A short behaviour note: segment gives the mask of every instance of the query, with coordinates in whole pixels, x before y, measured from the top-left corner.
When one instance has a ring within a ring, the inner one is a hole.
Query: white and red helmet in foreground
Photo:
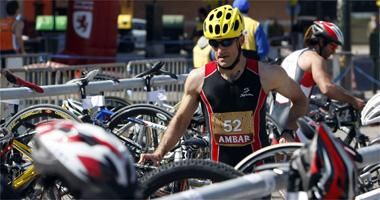
[[[64,120],[55,120],[50,122],[42,124],[36,128],[37,133],[34,138],[33,155],[34,162],[39,173],[46,177],[58,178],[62,180],[73,194],[81,198],[133,198],[137,178],[133,160],[127,148],[114,136],[103,129],[93,125]]]

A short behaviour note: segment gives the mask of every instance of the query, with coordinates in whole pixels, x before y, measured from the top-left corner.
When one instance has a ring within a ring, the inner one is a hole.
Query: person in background
[[[193,67],[195,68],[199,68],[203,66],[212,60],[213,60],[213,56],[212,47],[209,45],[208,40],[207,38],[202,35],[197,41],[197,42],[193,48]]]
[[[196,18],[196,25],[193,32],[193,38],[195,42],[203,35],[203,22],[205,18],[207,15],[208,11],[204,7],[200,7],[198,10],[198,16]]]
[[[248,0],[234,0],[232,6],[239,9],[242,14],[245,25],[245,41],[242,47],[244,55],[248,58],[258,59],[261,60],[265,59],[268,53],[269,49],[269,45],[263,28],[259,22],[251,18],[247,15],[250,7]]]
[[[194,68],[198,68],[203,66],[212,60],[212,49],[210,45],[209,46],[208,41],[203,35],[203,22],[206,17],[208,12],[205,8],[201,7],[198,11],[197,23],[195,29],[193,38],[196,43],[194,47],[193,48],[193,66]]]
[[[280,50],[281,42],[283,39],[284,33],[284,29],[282,25],[278,23],[278,22],[277,18],[273,18],[275,17],[271,18],[270,18],[269,22],[267,35],[270,42],[270,46],[275,48],[270,48],[268,55],[268,57],[275,58],[279,57],[280,55]]]
[[[380,52],[380,47],[379,38],[380,40],[379,31],[379,18],[376,17],[376,15],[372,15],[370,23],[369,21],[369,48],[370,56],[372,60],[374,65],[373,70],[373,76],[376,80],[380,80],[380,73],[379,75],[380,67],[380,57],[379,50]],[[373,94],[376,94],[379,87],[376,83],[373,83]]]
[[[203,32],[215,54],[215,60],[199,68],[192,70],[187,78],[184,88],[184,94],[180,106],[168,127],[155,152],[141,155],[139,163],[144,163],[149,160],[158,165],[164,155],[172,149],[185,132],[199,103],[201,103],[206,122],[208,133],[210,133],[211,159],[234,166],[245,157],[251,153],[269,144],[269,139],[266,130],[266,106],[265,102],[267,94],[273,90],[289,98],[293,102],[287,128],[292,129],[297,129],[296,119],[306,113],[307,107],[307,100],[297,83],[290,78],[281,67],[261,62],[255,59],[246,58],[242,52],[242,48],[245,39],[244,33],[244,22],[239,10],[228,5],[211,10],[205,20]],[[292,137],[285,133],[281,139],[287,142],[291,141]]]
[[[25,52],[24,43],[22,39],[22,35],[24,24],[21,18],[19,5],[17,1],[8,1],[6,5],[6,10],[8,17],[0,19],[0,54],[24,54]]]
[[[333,54],[334,54],[339,45],[343,45],[344,41],[343,33],[341,31],[338,26],[333,23],[325,21],[315,21],[312,25],[308,27],[304,36],[304,43],[306,47],[295,51],[287,56],[282,62],[281,67],[286,71],[289,76],[299,84],[306,97],[310,97],[312,93],[312,90],[316,85],[324,96],[343,102],[350,103],[355,109],[360,110],[364,107],[365,103],[363,100],[352,95],[345,89],[333,83],[332,79],[326,70],[327,66],[327,59]],[[270,114],[279,124],[283,124],[287,122],[287,111],[291,103],[288,98],[284,98],[281,94],[276,94],[275,99],[271,106]],[[303,140],[301,132],[297,130],[297,134],[303,143]]]

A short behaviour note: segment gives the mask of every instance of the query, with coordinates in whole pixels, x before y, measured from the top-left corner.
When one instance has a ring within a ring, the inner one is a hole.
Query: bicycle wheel
[[[359,188],[361,193],[370,192],[368,191],[374,190],[378,188],[380,188],[380,164],[373,164],[365,167],[360,171],[359,180]],[[376,137],[369,142],[369,145],[375,145],[380,143],[380,137]]]
[[[110,117],[108,128],[115,134],[119,136],[131,139],[141,145],[145,152],[149,151],[153,151],[158,145],[160,138],[166,129],[167,126],[172,118],[172,115],[168,112],[156,106],[151,105],[139,104],[128,106],[120,110]]]
[[[129,106],[132,104],[128,101],[124,99],[119,97],[109,96],[105,96],[105,104],[108,109],[113,111],[114,112],[115,112],[124,107]]]
[[[240,171],[246,174],[254,172],[256,167],[262,163],[273,163],[288,162],[292,154],[295,150],[299,149],[305,145],[302,143],[286,143],[284,144],[278,144],[265,147],[249,155],[241,161],[235,166],[235,169]]]
[[[6,128],[14,134],[16,139],[21,137],[25,140],[21,141],[25,144],[27,144],[33,135],[33,131],[38,124],[51,120],[56,119],[67,119],[71,120],[80,121],[76,116],[64,109],[58,106],[49,104],[41,104],[29,107],[24,109],[19,112],[5,123],[4,127]],[[30,134],[31,134],[29,138],[24,136]]]
[[[215,182],[219,182],[239,177],[243,175],[242,173],[225,164],[216,162],[209,160],[183,160],[163,165],[151,172],[147,174],[140,180],[142,197],[145,199],[149,197],[157,197],[175,193],[189,189],[203,186]]]

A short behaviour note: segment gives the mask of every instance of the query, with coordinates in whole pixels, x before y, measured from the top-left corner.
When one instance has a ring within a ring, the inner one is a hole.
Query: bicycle
[[[19,111],[17,104],[14,108],[11,118],[2,120],[1,126],[9,131],[12,135],[13,140],[12,145],[9,151],[11,152],[9,157],[5,161],[1,163],[3,168],[7,171],[5,174],[8,182],[15,191],[24,195],[37,195],[33,191],[38,175],[35,170],[31,156],[31,150],[28,144],[34,134],[34,130],[37,124],[40,124],[55,119],[65,119],[78,120],[76,117],[57,106],[48,104],[41,104],[32,106]],[[8,81],[14,84],[27,87],[37,92],[42,93],[44,89],[39,86],[30,82],[24,80],[16,76],[9,71],[5,71],[5,76]]]
[[[367,136],[360,132],[360,114],[349,105],[345,104],[342,105],[330,100],[326,101],[322,101],[318,98],[311,98],[310,102],[311,106],[311,110],[308,115],[317,123],[325,122],[331,129],[333,133],[340,129],[346,136],[342,139],[344,143],[350,145],[356,149],[357,149],[378,143],[380,139],[375,137],[371,142]],[[289,143],[285,144],[282,144],[265,147],[256,152],[255,152],[248,156],[235,166],[235,169],[239,170],[245,173],[249,173],[256,172],[259,167],[264,163],[287,163],[294,152],[305,145],[301,143]],[[368,166],[360,172],[361,176],[359,181],[360,183],[360,189],[364,192],[377,187],[378,174],[380,174],[380,169],[378,164],[373,166]],[[314,136],[315,131],[300,123],[300,128],[304,135]],[[274,134],[279,133],[276,130]]]
[[[372,143],[367,139],[369,138],[359,131],[359,114],[348,104],[341,105],[329,100],[327,103],[322,103],[316,99],[312,98],[309,103],[318,107],[310,111],[308,115],[316,122],[325,122],[331,129],[334,132],[339,129],[343,131],[346,135],[343,141],[345,144],[352,145],[355,149],[367,146]],[[303,143],[298,143],[284,144],[268,146],[248,156],[235,166],[236,169],[242,170],[246,173],[253,169],[263,159],[271,160],[272,162],[279,158],[283,159],[283,161],[289,160],[291,154],[298,148],[302,147]],[[314,136],[314,130],[312,130],[306,126],[302,127],[303,136],[304,135]],[[275,124],[277,122],[273,121],[271,122]],[[279,133],[277,131],[273,133]]]

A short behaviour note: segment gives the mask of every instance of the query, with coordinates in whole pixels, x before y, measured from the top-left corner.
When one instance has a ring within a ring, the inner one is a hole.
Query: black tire
[[[186,179],[194,179],[209,180],[212,182],[219,182],[239,177],[244,174],[236,170],[230,166],[222,163],[217,163],[213,161],[209,160],[199,160],[195,159],[193,160],[183,160],[167,164],[161,166],[155,170],[145,175],[140,179],[141,189],[141,194],[144,199],[148,197],[155,197],[155,193],[161,188],[170,184],[171,183],[176,182],[178,183]],[[176,191],[170,191],[174,193],[179,191],[175,190]]]
[[[302,143],[286,143],[284,144],[278,144],[265,147],[249,155],[241,161],[235,166],[235,169],[240,171],[246,174],[250,173],[255,172],[255,167],[262,163],[263,162],[267,163],[271,163],[288,162],[292,154],[295,150],[299,149],[305,145]],[[277,159],[280,157],[282,159]]]
[[[108,126],[111,131],[115,134],[119,136],[126,137],[136,142],[144,148],[144,151],[153,151],[158,145],[160,138],[164,132],[164,130],[161,130],[145,127],[136,123],[131,122],[128,118],[136,118],[141,119],[161,125],[167,127],[169,123],[172,118],[172,114],[156,106],[148,104],[136,104],[134,105],[128,106],[121,109],[117,112],[112,115],[109,121]]]
[[[50,104],[38,104],[24,109],[20,111],[14,116],[5,123],[4,127],[6,128],[14,134],[16,139],[19,137],[26,138],[22,135],[32,132],[38,123],[43,122],[54,119],[65,119],[72,120],[80,122],[80,121],[75,115],[64,109],[58,106]],[[28,140],[24,142],[29,142]]]
[[[115,112],[124,107],[129,106],[132,104],[128,101],[124,99],[119,97],[109,96],[105,96],[105,104],[108,109],[113,111],[114,112]]]

